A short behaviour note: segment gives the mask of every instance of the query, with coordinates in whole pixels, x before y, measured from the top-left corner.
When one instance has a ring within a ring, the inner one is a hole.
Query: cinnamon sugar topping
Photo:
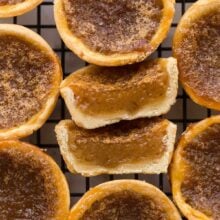
[[[161,0],[109,0],[64,0],[63,2],[68,24],[71,31],[87,45],[91,49],[103,53],[125,53],[133,51],[147,51],[152,49],[149,43],[152,37],[155,33],[159,25],[163,8]]]
[[[184,181],[182,185],[181,190],[186,201],[188,203],[194,208],[204,213],[208,216],[214,219],[219,219],[220,213],[220,124],[214,124],[208,128],[192,140],[184,149],[182,156],[187,166],[186,176],[184,177]]]
[[[40,48],[14,36],[8,35],[1,35],[0,38],[0,129],[5,129],[21,125],[21,124],[26,122],[33,116],[41,110],[53,88],[52,83],[54,79],[54,62],[48,54],[40,50]]]
[[[164,220],[169,219],[163,207],[155,202],[154,199],[144,195],[139,194],[139,193],[127,190],[124,190],[119,192],[113,193],[93,203],[92,205],[79,220],[93,220],[104,219],[108,220],[113,219],[140,220],[146,219],[151,220]]]
[[[197,96],[220,103],[220,49],[220,9],[218,8],[217,10],[209,14],[203,16],[188,27],[180,30],[183,35],[183,39],[178,48],[175,48],[175,52],[178,59],[178,63],[180,71],[180,76],[183,83],[189,86]]]

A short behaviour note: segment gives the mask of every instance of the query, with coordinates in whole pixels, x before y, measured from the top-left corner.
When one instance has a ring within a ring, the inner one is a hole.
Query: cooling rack
[[[154,175],[133,174],[125,175],[103,175],[96,177],[86,178],[79,175],[72,175],[67,169],[59,151],[59,148],[56,141],[54,130],[55,125],[62,119],[71,118],[64,104],[65,103],[60,97],[55,110],[43,127],[25,140],[40,147],[41,148],[46,150],[55,160],[58,163],[66,177],[70,187],[71,205],[73,205],[89,188],[106,181],[117,179],[135,179],[144,180],[158,187],[168,196],[172,199],[168,178],[166,174]],[[23,25],[31,29],[41,35],[51,46],[60,58],[63,70],[64,76],[65,77],[72,72],[86,65],[86,63],[81,60],[68,49],[64,45],[57,32],[53,16],[53,0],[44,2],[31,12],[21,16],[8,19],[0,19],[0,23],[11,23]],[[172,108],[170,112],[164,117],[166,117],[178,125],[177,138],[185,129],[189,123],[195,122],[212,115],[217,114],[217,112],[201,107],[192,102],[180,86],[179,89],[176,103]],[[152,57],[168,57],[172,55],[171,47],[172,37],[175,30],[181,17],[187,9],[195,0],[177,0],[176,5],[176,13],[169,33],[167,38],[159,47]]]

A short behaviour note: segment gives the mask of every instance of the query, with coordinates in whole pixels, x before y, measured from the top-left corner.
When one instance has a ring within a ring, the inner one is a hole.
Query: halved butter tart
[[[63,120],[55,128],[56,133],[61,152],[69,170],[74,173],[80,173],[85,176],[93,176],[101,174],[144,173],[166,173],[167,169],[172,157],[176,133],[176,125],[165,119],[160,118],[144,119],[138,119],[130,121],[122,121],[118,123],[104,127],[89,130],[78,127],[72,120]]]
[[[67,219],[69,212],[70,199],[68,186],[65,178],[58,166],[49,156],[38,148],[32,145],[22,142],[9,140],[11,141],[1,141],[0,144],[0,216],[1,220],[16,220],[20,219],[25,220],[62,220]]]
[[[55,0],[55,5],[54,9],[56,25],[59,32],[66,45],[76,54],[81,58],[90,63],[103,66],[117,66],[139,62],[143,60],[156,50],[156,49],[166,36],[171,24],[174,13],[174,0],[85,0]]]
[[[174,57],[177,58],[180,75],[180,80],[184,88],[193,101],[200,105],[213,109],[220,110],[220,0],[199,0],[188,9],[182,18],[176,30],[173,42],[173,47]]]
[[[188,127],[181,137],[174,155],[170,171],[171,175],[172,189],[174,199],[182,212],[189,220],[219,220],[220,214],[220,116],[213,116]]]
[[[55,107],[59,93],[59,86],[62,79],[62,70],[57,56],[50,47],[39,35],[28,29],[22,26],[10,24],[0,24],[0,140],[5,139],[11,139],[23,137],[31,134],[43,125]]]
[[[21,15],[29,11],[30,11],[39,5],[43,0],[0,0],[0,18],[3,18],[16,16]]]
[[[112,181],[101,184],[89,190],[76,204],[72,209],[68,220],[135,220],[182,220],[176,208],[166,195],[154,186],[145,182],[136,180],[115,180],[117,181]]]
[[[176,100],[178,84],[178,72],[176,60],[171,57],[169,58],[163,58],[147,61],[141,63],[119,67],[102,67],[91,65],[76,71],[69,76],[61,83],[60,90],[61,94],[64,99],[72,118],[78,126],[88,129],[96,128],[115,123],[121,120],[130,120],[138,118],[158,116],[167,113]]]

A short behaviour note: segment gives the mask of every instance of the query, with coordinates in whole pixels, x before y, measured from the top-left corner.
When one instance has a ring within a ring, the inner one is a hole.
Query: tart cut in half
[[[149,117],[158,116],[167,113],[176,100],[178,81],[178,72],[175,58],[170,58],[164,59],[162,58],[151,61],[147,61],[129,66],[117,67],[100,67],[92,65],[79,70],[67,77],[62,83],[60,89],[62,95],[75,123],[79,126],[87,129],[91,129],[100,127],[117,122],[121,120],[130,120],[143,117]]]
[[[122,121],[116,124],[92,130],[87,130],[76,126],[76,124],[71,120],[65,120],[60,122],[55,129],[61,152],[69,170],[74,173],[80,173],[85,176],[93,176],[101,174],[112,174],[135,173],[166,173],[172,156],[176,133],[176,125],[165,119],[157,118],[150,119],[138,119],[130,121]]]
[[[166,36],[172,21],[174,13],[174,0],[125,0],[121,1],[115,0],[55,0],[55,5],[54,9],[56,25],[59,32],[66,45],[76,54],[81,58],[87,62],[102,66],[117,66],[129,64],[142,61],[156,50],[156,49]]]
[[[89,190],[76,204],[72,209],[68,220],[96,220],[100,219],[105,220],[109,219],[138,220],[182,220],[175,206],[166,195],[153,185],[146,183],[142,181],[134,180],[117,180],[115,181],[107,182],[99,185]]]
[[[177,59],[180,73],[180,80],[184,88],[193,101],[202,106],[220,111],[220,55],[219,51],[220,45],[220,0],[199,0],[188,10],[182,18],[176,30],[173,42],[173,49],[174,55]]]
[[[43,0],[0,0],[0,18],[11,17],[21,15],[29,11],[30,11],[39,5]]]
[[[184,215],[191,220],[218,220],[220,215],[220,116],[213,116],[193,125],[189,126],[185,133],[182,136],[177,146],[171,166],[171,177],[173,197]]]
[[[28,29],[19,25],[7,24],[0,24],[0,140],[5,139],[11,139],[23,137],[31,134],[43,125],[55,107],[59,92],[59,86],[62,79],[62,70],[58,59],[56,55],[50,47],[39,35]]]
[[[52,220],[62,220],[67,219],[69,212],[69,206],[70,202],[68,185],[64,176],[56,163],[46,154],[36,147],[32,145],[18,141],[13,141],[1,141],[0,145],[0,215],[2,220],[23,219],[34,220],[39,219]]]

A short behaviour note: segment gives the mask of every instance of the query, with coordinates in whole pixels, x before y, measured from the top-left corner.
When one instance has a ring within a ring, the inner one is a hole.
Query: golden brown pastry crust
[[[198,210],[195,209],[187,203],[186,203],[181,191],[181,184],[184,178],[184,171],[185,173],[184,164],[181,154],[185,146],[194,138],[209,127],[210,126],[217,123],[220,123],[220,116],[214,116],[203,120],[198,123],[189,126],[185,132],[184,132],[179,141],[170,166],[170,174],[172,186],[172,191],[174,199],[178,206],[182,212],[188,219],[193,220],[212,220],[214,219],[207,216]]]
[[[169,217],[167,220],[180,220],[181,218],[175,206],[174,205],[168,198],[165,194],[158,189],[152,185],[144,182],[143,181],[133,180],[118,180],[114,181],[108,182],[101,184],[89,190],[78,202],[72,209],[69,217],[68,220],[76,220],[81,219],[81,218],[85,212],[87,210],[91,207],[93,203],[113,193],[123,191],[123,190],[132,191],[149,197],[154,199],[154,200],[158,205],[163,207],[166,211],[166,212]]]
[[[69,190],[67,182],[64,175],[63,174],[58,166],[51,157],[46,154],[41,150],[35,146],[32,145],[27,143],[15,140],[9,140],[5,141],[0,141],[0,151],[4,149],[4,151],[7,149],[14,149],[16,152],[16,149],[22,149],[22,152],[32,155],[34,154],[34,157],[39,158],[42,163],[43,163],[47,162],[51,168],[52,172],[50,177],[47,178],[51,178],[51,176],[56,179],[56,188],[58,197],[57,206],[56,212],[53,219],[56,220],[62,220],[66,219],[69,213],[69,207],[70,203]]]
[[[184,29],[186,28],[190,28],[194,22],[201,18],[204,14],[205,12],[207,18],[207,13],[211,13],[216,10],[219,10],[220,6],[220,2],[217,0],[199,0],[190,7],[184,15],[179,23],[179,24],[176,30],[173,41],[173,51],[174,57],[178,60],[177,49],[181,47],[181,43],[184,39]],[[193,101],[200,105],[213,109],[220,110],[220,103],[212,99],[207,97],[203,97],[190,86],[189,85],[184,79],[183,74],[185,73],[181,73],[181,68],[179,68],[180,76],[180,80],[184,88]],[[179,67],[179,63],[178,61],[178,65]]]
[[[22,138],[20,137],[25,137],[31,134],[42,126],[48,118],[52,112],[56,104],[59,94],[59,86],[62,79],[62,71],[61,66],[59,60],[57,56],[50,47],[39,35],[28,29],[22,26],[10,24],[0,24],[0,37],[6,33],[12,35],[16,37],[17,36],[34,45],[38,47],[50,56],[54,63],[54,79],[52,83],[54,87],[48,96],[47,100],[41,110],[27,121],[27,122],[15,127],[7,129],[0,129],[0,140],[13,139]]]
[[[160,24],[157,31],[151,40],[150,44],[153,49],[150,53],[146,52],[137,51],[126,53],[121,54],[117,53],[111,54],[110,55],[92,51],[91,49],[72,33],[68,26],[64,10],[63,0],[55,0],[54,10],[55,18],[56,25],[61,37],[67,46],[69,48],[77,55],[82,59],[90,63],[102,66],[117,66],[135,63],[135,62],[139,62],[143,60],[153,52],[165,38],[170,27],[174,14],[174,0],[162,0],[164,7],[163,11],[163,15],[161,19]]]
[[[36,7],[44,1],[42,0],[26,0],[23,2],[11,5],[6,5],[0,6],[0,18],[3,18],[16,16],[21,15],[29,11],[30,11]]]

